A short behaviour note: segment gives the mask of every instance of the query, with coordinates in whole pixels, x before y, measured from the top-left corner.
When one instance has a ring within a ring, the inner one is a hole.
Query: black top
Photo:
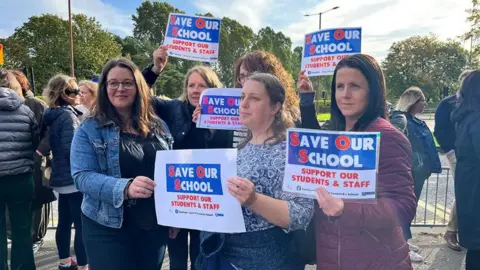
[[[181,140],[174,142],[174,149],[203,149],[207,148],[207,140],[210,135],[209,129],[197,128],[196,124],[192,123],[192,115],[195,109],[189,102],[184,102],[183,109],[184,119],[189,122],[189,129],[185,128],[183,132],[187,131],[186,132],[185,137]]]
[[[434,133],[435,137],[443,152],[445,153],[455,149],[455,142],[456,136],[455,131],[455,127],[451,120],[451,115],[453,111],[456,107],[457,99],[455,94],[446,98],[439,104],[436,110],[435,115],[435,122]]]
[[[480,112],[479,108],[471,109],[459,107],[452,114],[452,119],[457,128],[456,132],[455,151],[457,162],[455,172],[455,195],[457,208],[458,229],[460,244],[463,247],[470,250],[480,250],[480,216],[479,214],[480,204]]]
[[[121,178],[134,178],[138,176],[144,176],[153,180],[154,178],[156,152],[160,150],[166,150],[165,145],[157,137],[152,135],[145,137],[141,135],[136,135],[124,132],[120,133],[119,155]],[[154,201],[154,194],[149,199],[143,199],[129,200],[125,202],[124,215],[124,225],[129,226],[134,226],[148,230],[158,227],[156,217]]]

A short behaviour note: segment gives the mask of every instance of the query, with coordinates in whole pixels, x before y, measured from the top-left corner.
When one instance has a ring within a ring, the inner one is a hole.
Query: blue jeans
[[[163,263],[168,236],[168,228],[160,226],[152,230],[143,230],[133,226],[124,220],[124,225],[118,229],[103,226],[82,214],[84,243],[89,261],[89,266],[90,270],[160,270]]]

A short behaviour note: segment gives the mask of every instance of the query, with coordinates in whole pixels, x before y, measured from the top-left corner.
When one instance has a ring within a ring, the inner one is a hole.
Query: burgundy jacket
[[[317,206],[315,216],[317,259],[317,270],[371,270],[384,269],[388,270],[407,269],[412,269],[408,247],[402,232],[402,224],[408,224],[413,220],[416,210],[416,201],[413,188],[413,179],[411,173],[411,146],[407,138],[386,120],[379,118],[371,124],[365,131],[372,132],[381,132],[378,176],[377,181],[377,199],[375,204],[345,202],[343,214],[337,218],[329,218]]]

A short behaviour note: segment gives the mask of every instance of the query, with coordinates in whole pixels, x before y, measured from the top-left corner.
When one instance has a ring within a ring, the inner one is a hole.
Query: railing
[[[416,215],[411,226],[423,227],[444,226],[449,222],[451,211],[455,199],[453,181],[450,181],[453,177],[450,172],[451,172],[449,167],[442,167],[442,173],[434,174],[428,179],[426,181],[423,188],[422,194],[419,199]]]
[[[455,196],[454,195],[453,181],[449,180],[454,178],[451,176],[449,167],[442,167],[442,173],[437,174],[433,174],[430,178],[426,180],[418,204],[416,215],[411,226],[423,227],[444,226],[448,223]],[[48,229],[56,229],[58,222],[58,212],[57,201],[52,203]]]

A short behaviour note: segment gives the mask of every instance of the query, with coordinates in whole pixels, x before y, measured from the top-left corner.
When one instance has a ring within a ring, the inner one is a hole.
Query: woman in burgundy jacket
[[[328,270],[337,270],[412,269],[408,247],[402,232],[402,224],[408,224],[414,218],[416,206],[410,160],[411,146],[407,138],[387,121],[384,76],[377,62],[370,56],[359,54],[343,59],[338,63],[333,76],[331,94],[331,121],[329,129],[343,131],[381,132],[380,152],[377,185],[377,198],[375,203],[357,203],[332,197],[323,189],[316,190],[318,206],[315,212],[317,269]],[[315,93],[303,91],[312,89],[311,83],[302,72],[299,77],[298,88],[303,90],[301,94],[301,106],[312,106]],[[302,115],[302,119],[316,117],[313,109],[310,115]],[[311,128],[321,128],[316,121],[307,121],[312,124]]]

